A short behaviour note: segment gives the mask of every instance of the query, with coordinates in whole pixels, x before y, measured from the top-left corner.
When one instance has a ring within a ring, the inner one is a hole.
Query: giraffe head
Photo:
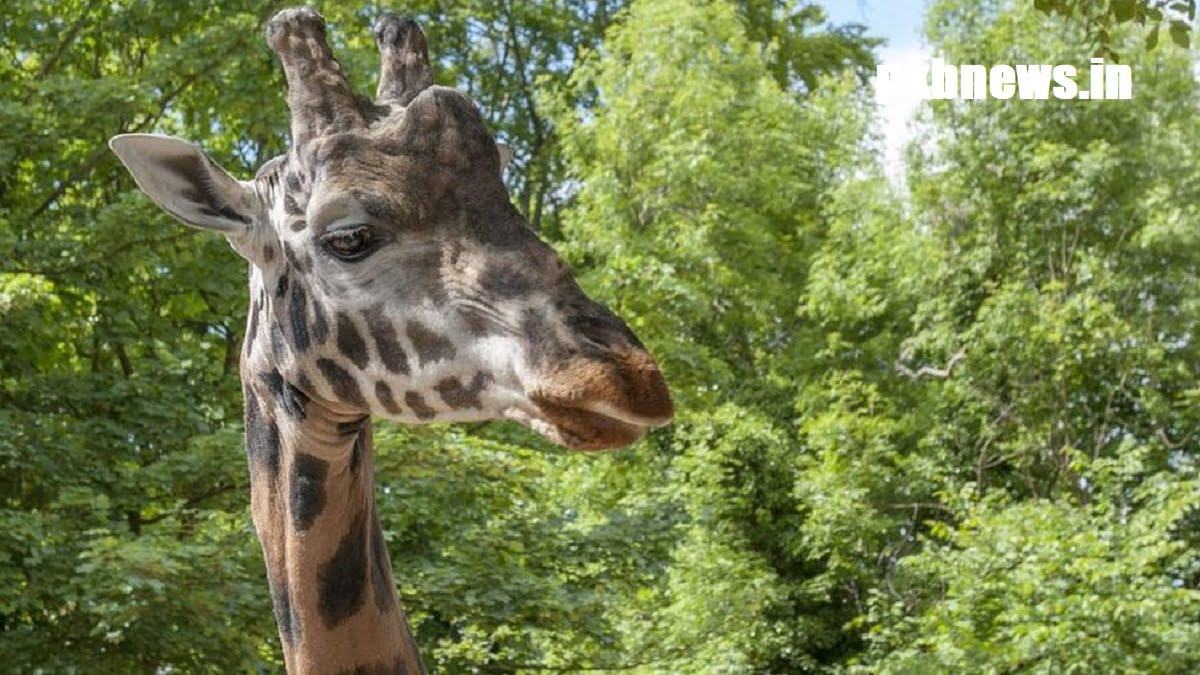
[[[267,24],[267,41],[282,61],[287,80],[293,145],[286,154],[264,163],[253,182],[236,180],[192,143],[162,135],[118,135],[109,143],[144,191],[165,210],[188,225],[219,231],[250,264],[254,290],[243,359],[267,361],[298,395],[320,401],[341,412],[371,414],[406,422],[513,419],[570,448],[595,449],[625,446],[673,417],[669,390],[654,360],[622,320],[583,293],[558,255],[531,230],[511,204],[501,178],[503,148],[498,148],[472,101],[455,90],[433,85],[424,34],[413,21],[385,15],[374,27],[383,65],[374,102],[354,95],[324,38],[324,19],[310,8],[283,10]]]

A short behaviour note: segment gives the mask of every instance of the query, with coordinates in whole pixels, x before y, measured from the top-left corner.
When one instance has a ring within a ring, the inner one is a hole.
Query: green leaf
[[[1134,18],[1137,12],[1137,4],[1136,0],[1113,0],[1111,4],[1111,9],[1116,20],[1120,23],[1126,22]]]
[[[1172,21],[1170,27],[1169,32],[1173,42],[1178,46],[1187,49],[1190,45],[1190,29],[1187,23],[1176,21]]]

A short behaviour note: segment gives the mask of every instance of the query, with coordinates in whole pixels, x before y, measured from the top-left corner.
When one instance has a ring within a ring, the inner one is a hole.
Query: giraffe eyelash
[[[354,262],[364,259],[377,248],[377,239],[368,225],[360,223],[327,232],[320,239],[322,249],[337,259],[348,262]]]

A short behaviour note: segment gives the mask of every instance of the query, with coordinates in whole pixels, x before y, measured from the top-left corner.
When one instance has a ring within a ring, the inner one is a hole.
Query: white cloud
[[[875,98],[879,114],[877,123],[883,136],[884,169],[893,182],[902,182],[904,173],[903,148],[914,134],[910,121],[922,100],[920,88],[913,86],[887,86],[875,88]],[[900,48],[889,47],[880,50],[880,64],[894,68],[899,73],[924,72],[932,57],[928,47],[920,45],[910,45]]]

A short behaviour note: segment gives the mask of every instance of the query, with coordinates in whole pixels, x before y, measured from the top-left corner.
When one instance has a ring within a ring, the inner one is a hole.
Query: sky
[[[930,52],[920,36],[926,0],[827,0],[822,3],[833,23],[858,23],[866,26],[868,35],[886,39],[886,44],[879,49],[880,63],[908,68],[919,68],[930,60]],[[887,96],[877,97],[880,115],[880,129],[883,133],[885,166],[890,177],[897,179],[902,171],[902,148],[911,135],[908,122],[920,102],[915,89],[904,90],[893,87]]]

